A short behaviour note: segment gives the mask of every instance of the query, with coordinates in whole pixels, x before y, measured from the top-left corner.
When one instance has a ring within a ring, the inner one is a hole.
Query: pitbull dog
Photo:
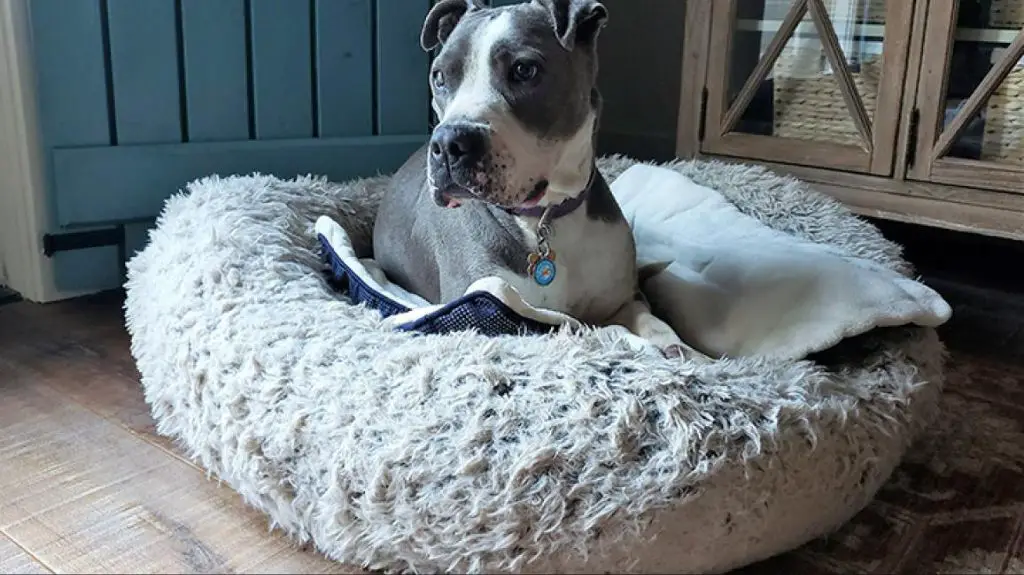
[[[633,236],[603,176],[596,169],[595,139],[602,100],[596,87],[598,36],[608,17],[606,8],[596,0],[539,0],[489,9],[472,0],[440,0],[427,14],[420,37],[423,50],[437,50],[429,76],[433,108],[439,120],[428,143],[399,169],[382,201],[374,228],[374,256],[386,275],[397,284],[436,304],[457,299],[478,279],[496,276],[511,285],[530,305],[565,313],[594,326],[620,325],[661,349],[667,355],[703,358],[652,313],[640,291]]]

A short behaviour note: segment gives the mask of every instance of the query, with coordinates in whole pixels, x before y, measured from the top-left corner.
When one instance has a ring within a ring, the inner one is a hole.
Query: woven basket
[[[986,114],[985,131],[982,142],[982,159],[1009,163],[1024,167],[1024,67],[1017,66],[993,93],[988,102]]]
[[[1024,27],[1024,1],[1020,0],[992,0],[990,12],[990,25],[1002,28],[1020,28]]]
[[[774,112],[773,135],[777,137],[819,141],[849,145],[863,146],[864,142],[856,128],[852,111],[848,109],[842,94],[838,78],[835,74],[822,72],[823,58],[817,50],[797,49],[786,46],[774,69]],[[862,61],[860,70],[852,74],[855,86],[870,119],[874,118],[881,74],[881,57],[873,56]]]
[[[886,0],[857,0],[855,11],[851,15],[855,21],[865,24],[885,24]],[[782,20],[793,5],[794,0],[765,0],[764,20]],[[827,8],[833,8],[834,0],[826,0],[825,4]],[[829,10],[830,14],[834,17],[839,16],[834,10]],[[1009,3],[1018,2],[1021,0],[1003,0]]]

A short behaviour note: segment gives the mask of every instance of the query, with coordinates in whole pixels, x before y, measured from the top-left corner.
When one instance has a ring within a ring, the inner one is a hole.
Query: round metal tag
[[[533,268],[533,277],[536,283],[542,286],[546,286],[550,284],[554,281],[556,273],[556,266],[552,260],[545,258],[537,261]]]

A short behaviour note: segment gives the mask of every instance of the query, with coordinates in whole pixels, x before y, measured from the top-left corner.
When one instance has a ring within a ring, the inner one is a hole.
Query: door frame
[[[28,301],[47,302],[83,294],[59,291],[55,286],[52,262],[43,254],[42,243],[43,232],[47,227],[49,208],[47,201],[32,55],[28,19],[28,0],[2,0],[0,4],[0,262],[5,268],[7,285]]]

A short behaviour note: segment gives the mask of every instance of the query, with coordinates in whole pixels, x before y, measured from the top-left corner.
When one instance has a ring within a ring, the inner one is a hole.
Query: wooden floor
[[[94,298],[44,306],[22,303],[0,306],[0,573],[55,572],[153,573],[240,572],[297,573],[362,572],[333,564],[312,551],[299,549],[280,533],[269,533],[267,517],[247,507],[235,492],[208,479],[205,473],[182,457],[165,439],[157,436],[140,388],[120,310],[120,294],[107,294]]]
[[[210,480],[156,432],[142,395],[123,322],[121,293],[113,293],[52,305],[17,303],[0,306],[0,573],[53,572],[151,573],[156,572],[274,572],[278,573],[361,572],[328,562],[312,551],[300,549],[278,532],[269,532],[266,517],[244,505],[237,493]],[[960,310],[947,341],[977,348],[963,353],[997,352],[1004,356],[999,365],[1015,366],[1011,376],[1024,378],[1020,363],[1004,361],[1024,346],[1024,322],[1008,322],[1006,316],[954,302]],[[971,325],[994,326],[1005,324],[998,350],[993,339],[977,337]]]

